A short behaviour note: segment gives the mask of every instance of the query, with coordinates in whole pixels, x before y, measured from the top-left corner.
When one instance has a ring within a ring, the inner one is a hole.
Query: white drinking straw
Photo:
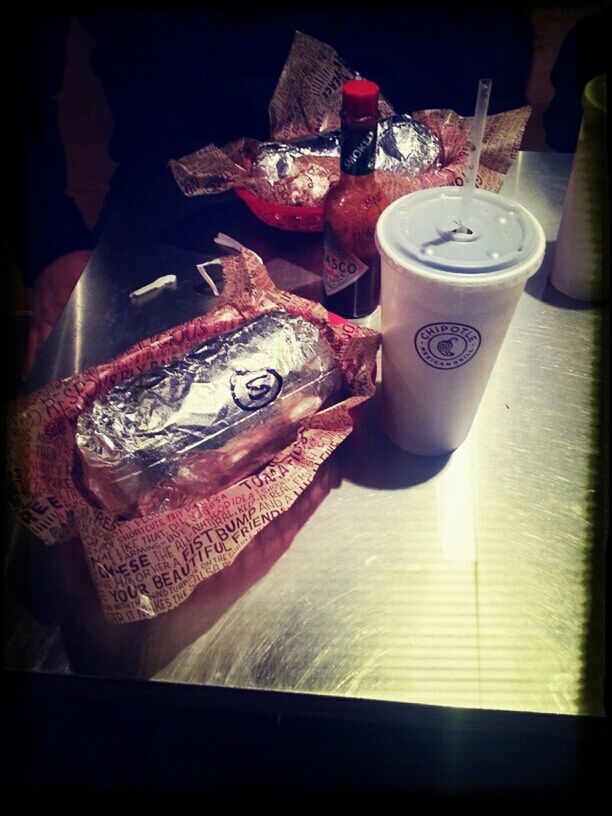
[[[479,84],[475,112],[470,137],[466,178],[462,193],[462,199],[457,232],[468,233],[468,219],[471,209],[477,172],[482,146],[484,130],[492,84],[492,79],[480,79]]]

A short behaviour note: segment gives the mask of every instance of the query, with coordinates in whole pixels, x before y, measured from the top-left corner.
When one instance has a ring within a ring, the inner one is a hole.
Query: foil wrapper
[[[427,127],[406,114],[397,114],[382,120],[378,127],[376,169],[410,177],[439,165],[441,146],[439,138]],[[253,164],[252,173],[254,177],[265,180],[272,185],[297,176],[307,164],[324,166],[330,160],[334,161],[333,167],[336,171],[340,153],[341,131],[331,131],[286,142],[265,142],[258,146]]]
[[[398,114],[384,120],[379,124],[377,146],[376,169],[408,177],[414,176],[424,171],[433,169],[440,165],[441,143],[438,137],[425,125],[416,121],[409,114]]]
[[[94,401],[89,411],[79,416],[75,438],[82,463],[85,485],[109,511],[128,518],[177,507],[212,494],[256,470],[294,440],[299,424],[317,412],[323,404],[341,395],[342,375],[331,351],[315,325],[301,317],[279,311],[267,313],[234,330],[195,347],[183,357],[119,384]]]

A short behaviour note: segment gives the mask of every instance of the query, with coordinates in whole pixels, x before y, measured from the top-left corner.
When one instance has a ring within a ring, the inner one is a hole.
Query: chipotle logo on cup
[[[478,351],[481,341],[481,336],[477,329],[464,323],[434,323],[423,326],[417,331],[414,340],[416,350],[420,358],[429,366],[442,370],[448,370],[457,368],[467,363]]]

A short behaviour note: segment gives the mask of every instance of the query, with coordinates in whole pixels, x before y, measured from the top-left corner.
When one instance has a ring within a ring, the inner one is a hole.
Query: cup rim
[[[606,95],[607,75],[605,74],[593,78],[587,84],[584,89],[582,102],[584,107],[590,107],[606,115]]]
[[[416,259],[410,261],[409,265],[395,250],[383,233],[385,222],[393,208],[402,206],[401,202],[417,196],[423,198],[432,197],[437,192],[446,190],[450,187],[436,187],[412,192],[394,201],[386,208],[378,219],[375,237],[376,245],[380,254],[388,259],[403,272],[415,275],[428,280],[449,285],[454,283],[462,288],[485,285],[492,286],[529,278],[540,268],[546,247],[546,239],[542,226],[532,213],[517,202],[507,196],[480,189],[474,190],[474,195],[483,198],[503,199],[510,207],[521,211],[524,216],[532,222],[535,230],[535,249],[529,257],[512,267],[483,272],[474,272],[448,271],[428,266]]]

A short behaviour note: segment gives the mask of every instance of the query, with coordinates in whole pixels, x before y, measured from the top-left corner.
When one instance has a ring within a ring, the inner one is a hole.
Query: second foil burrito
[[[400,115],[396,114],[379,122],[377,140],[376,169],[411,177],[423,171],[432,169],[439,165],[441,145],[437,136],[425,126],[406,114]],[[315,164],[324,164],[327,159],[333,160],[333,169],[338,172],[339,166],[341,131],[337,130],[283,142],[263,142],[256,148],[252,171],[253,178],[263,179],[273,186],[281,180],[297,175],[300,170],[295,167],[296,162],[308,160]],[[313,192],[312,199],[321,204],[326,190],[318,198]]]
[[[262,315],[241,327],[200,344],[183,357],[116,386],[94,401],[89,411],[78,418],[76,440],[82,463],[85,484],[107,510],[128,518],[169,509],[212,494],[254,471],[294,440],[300,422],[316,413],[323,404],[340,396],[343,377],[331,351],[316,326],[301,317],[278,311]]]

